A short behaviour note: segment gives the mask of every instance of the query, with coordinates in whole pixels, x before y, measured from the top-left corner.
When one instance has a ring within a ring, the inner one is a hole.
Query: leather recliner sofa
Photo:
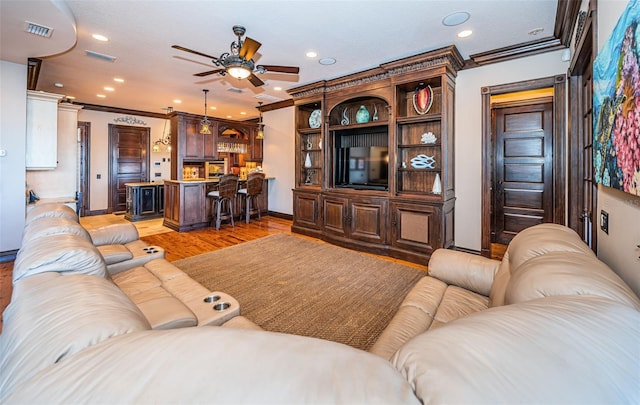
[[[540,225],[521,232],[512,242],[501,262],[453,251],[437,250],[429,262],[429,274],[409,293],[395,316],[369,353],[329,341],[265,331],[212,326],[153,331],[141,310],[107,278],[78,272],[44,272],[23,277],[15,282],[12,300],[4,314],[4,325],[0,341],[0,403],[74,402],[135,403],[139,402],[311,403],[639,403],[640,300],[620,278],[585,247],[573,231],[557,225]]]

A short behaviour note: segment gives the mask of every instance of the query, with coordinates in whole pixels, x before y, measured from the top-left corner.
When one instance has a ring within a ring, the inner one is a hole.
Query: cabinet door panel
[[[184,158],[187,159],[204,158],[204,152],[203,135],[199,133],[199,121],[192,119],[185,119],[185,147],[183,155]]]
[[[200,183],[196,184],[183,186],[184,193],[182,201],[183,201],[182,225],[188,225],[206,222],[206,220],[203,207],[206,207],[204,193],[204,184]]]
[[[441,221],[440,217],[441,209],[436,206],[422,205],[406,203],[392,203],[393,220],[392,243],[395,247],[411,251],[429,254],[438,247],[441,247],[440,227]]]
[[[353,200],[350,206],[350,216],[349,220],[350,228],[350,238],[375,243],[384,243],[386,232],[386,219],[387,205],[385,200],[371,200],[361,201]]]
[[[341,198],[323,198],[323,215],[324,221],[323,226],[325,233],[341,236],[347,236],[347,228],[346,224],[347,220],[347,212],[348,200]]]
[[[314,229],[320,229],[320,213],[319,194],[315,193],[306,193],[294,192],[294,225]]]

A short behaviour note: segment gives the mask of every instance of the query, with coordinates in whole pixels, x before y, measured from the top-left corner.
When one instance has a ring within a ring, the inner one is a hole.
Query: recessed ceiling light
[[[464,30],[460,32],[456,35],[460,38],[464,38],[469,36],[472,35],[473,31],[471,30]]]
[[[182,101],[178,99],[174,99],[173,102],[177,104],[180,104]]]
[[[211,110],[215,110],[218,108],[214,106],[211,106],[210,108]]]
[[[448,15],[443,18],[442,23],[443,25],[448,26],[456,26],[461,24],[465,22],[470,18],[470,14],[467,12],[455,12],[453,13]]]
[[[246,115],[246,112],[243,111],[239,113],[242,115]]]
[[[278,86],[277,86],[273,88],[275,91],[281,91],[282,89],[282,87]]]
[[[310,58],[314,58],[317,57],[317,52],[313,51],[310,51],[306,53],[306,56]]]
[[[228,119],[232,118],[232,115],[227,115],[226,118],[228,118]]]
[[[106,98],[106,95],[102,94],[97,94],[96,96],[100,98]]]
[[[105,86],[104,89],[105,91],[109,91],[111,92],[115,90],[113,87]]]
[[[544,30],[544,28],[534,28],[528,32],[529,35],[533,35],[534,36],[539,34],[543,32]]]
[[[65,96],[65,98],[70,99],[72,100],[76,98],[77,97],[71,96],[67,96],[69,95]]]
[[[92,37],[97,40],[102,42],[106,42],[109,41],[108,37],[105,36],[100,34],[92,34]]]
[[[331,65],[336,63],[336,59],[331,57],[327,57],[320,59],[318,62],[322,65]]]
[[[116,82],[121,83],[125,82],[124,81],[124,79],[116,77],[117,78],[112,79]]]
[[[61,83],[57,82],[53,84],[55,85],[53,86],[60,88],[64,87],[65,86]]]

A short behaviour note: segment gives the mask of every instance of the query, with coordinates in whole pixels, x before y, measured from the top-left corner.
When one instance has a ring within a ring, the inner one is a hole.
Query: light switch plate
[[[600,217],[600,226],[601,230],[607,234],[608,234],[609,228],[609,215],[607,211],[601,210]]]

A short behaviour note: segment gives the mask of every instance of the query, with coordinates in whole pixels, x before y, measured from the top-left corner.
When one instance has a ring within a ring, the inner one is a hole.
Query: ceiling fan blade
[[[202,77],[217,73],[218,73],[225,70],[224,68],[220,68],[218,69],[212,70],[194,74],[194,76]]]
[[[262,44],[248,37],[246,37],[241,48],[238,55],[246,60],[250,60],[254,55],[261,45]]]
[[[264,85],[264,83],[262,80],[252,73],[248,78],[248,80],[254,85],[252,86],[258,87]]]
[[[177,49],[186,52],[202,56],[213,60],[217,60],[217,57],[216,57],[209,55],[196,51],[177,45],[172,45],[171,47],[175,49]]]
[[[285,73],[298,74],[299,72],[299,67],[286,66],[270,65],[259,65],[258,64],[257,69],[261,69],[261,67],[264,71],[271,72],[276,72]]]

